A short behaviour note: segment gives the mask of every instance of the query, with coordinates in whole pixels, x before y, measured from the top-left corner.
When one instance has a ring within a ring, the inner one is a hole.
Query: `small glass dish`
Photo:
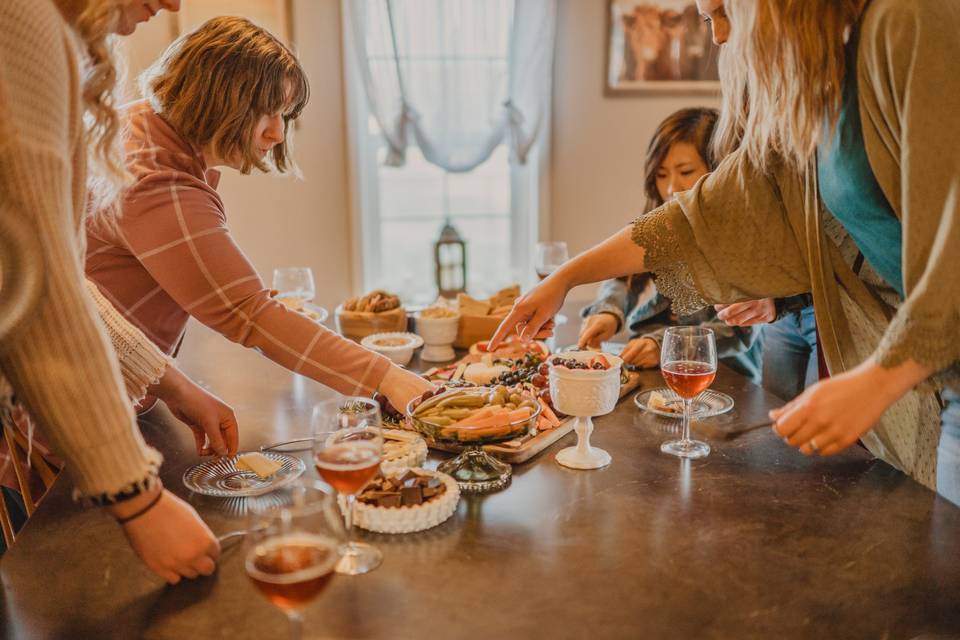
[[[286,485],[297,479],[305,471],[305,464],[300,458],[275,451],[263,451],[262,455],[280,464],[281,468],[267,478],[262,478],[252,471],[237,469],[236,465],[240,455],[210,459],[200,463],[186,470],[183,476],[183,483],[191,491],[204,495],[228,498],[263,495]]]
[[[662,387],[641,392],[635,395],[634,402],[638,408],[656,415],[671,418],[682,419],[682,399],[672,390],[666,387]],[[691,418],[702,419],[726,413],[734,407],[734,400],[728,395],[718,391],[708,389],[695,398],[691,403]],[[659,393],[664,399],[665,403],[669,406],[675,406],[678,410],[674,412],[649,406],[650,397],[654,392]]]

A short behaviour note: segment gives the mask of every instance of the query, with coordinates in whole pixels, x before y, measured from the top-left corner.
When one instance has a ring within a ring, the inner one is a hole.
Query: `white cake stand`
[[[591,446],[590,437],[593,431],[592,417],[611,413],[619,398],[622,359],[610,354],[603,354],[612,366],[607,370],[575,369],[553,365],[551,356],[549,380],[551,398],[558,411],[576,418],[574,429],[578,437],[577,445],[566,448],[557,453],[555,458],[560,465],[570,468],[587,470],[601,468],[610,464],[612,459],[609,453],[601,449]],[[588,362],[598,353],[587,351],[565,353],[553,357]]]

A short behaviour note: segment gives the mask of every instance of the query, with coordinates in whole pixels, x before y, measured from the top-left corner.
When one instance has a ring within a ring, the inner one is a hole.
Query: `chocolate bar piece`
[[[377,506],[382,507],[398,507],[402,506],[402,499],[400,494],[393,493],[383,495],[377,499]]]
[[[404,506],[418,505],[423,503],[423,499],[422,488],[419,486],[413,486],[409,487],[405,487],[401,490],[402,502]]]

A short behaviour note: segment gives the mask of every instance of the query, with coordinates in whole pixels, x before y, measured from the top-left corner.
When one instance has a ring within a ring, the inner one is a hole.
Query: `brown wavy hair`
[[[121,121],[116,109],[117,100],[116,92],[122,73],[115,56],[114,33],[121,18],[121,0],[55,0],[59,10],[78,37],[84,57],[81,63],[81,98],[84,111],[85,141],[89,152],[90,168],[88,179],[92,211],[110,209],[105,206],[114,200],[130,178],[125,170],[120,142]]]
[[[309,85],[301,65],[290,49],[264,29],[241,17],[218,17],[207,21],[194,31],[179,37],[140,78],[141,90],[152,106],[184,139],[202,149],[208,148],[221,158],[241,158],[241,173],[250,173],[253,167],[267,173],[271,169],[254,150],[252,144],[253,131],[261,116],[284,112],[284,142],[273,147],[271,154],[272,168],[281,173],[296,169],[290,151],[288,139],[290,122],[298,118],[309,98]]]
[[[765,169],[774,157],[781,157],[798,169],[810,161],[825,130],[835,127],[841,106],[843,78],[846,72],[844,51],[846,34],[862,12],[867,0],[726,0],[725,7],[731,23],[731,35],[720,54],[720,72],[723,91],[723,108],[717,136],[718,148],[730,149],[739,145],[757,166]]]
[[[644,167],[644,188],[647,199],[647,211],[665,204],[656,187],[656,178],[658,170],[674,144],[684,142],[694,145],[709,171],[713,171],[718,163],[718,158],[715,154],[711,142],[718,121],[719,113],[716,109],[703,107],[679,109],[661,122],[651,139],[647,149]]]

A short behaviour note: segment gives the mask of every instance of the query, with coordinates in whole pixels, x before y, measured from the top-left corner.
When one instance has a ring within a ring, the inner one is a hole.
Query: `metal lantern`
[[[434,244],[434,257],[436,285],[440,296],[451,298],[464,291],[466,287],[466,253],[465,242],[452,224],[451,220],[447,218],[441,231],[439,238]]]

